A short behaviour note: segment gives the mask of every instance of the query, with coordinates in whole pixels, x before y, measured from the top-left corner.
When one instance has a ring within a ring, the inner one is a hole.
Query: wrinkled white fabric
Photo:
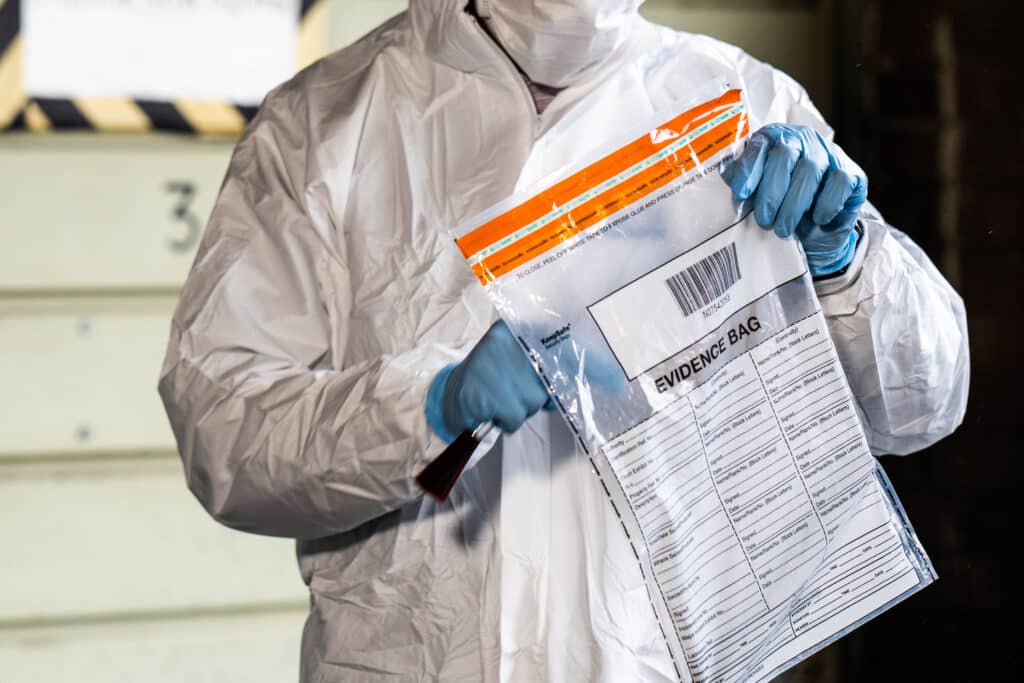
[[[484,19],[516,64],[535,82],[556,87],[563,87],[578,80],[614,57],[626,41],[638,17],[637,11],[643,0],[475,0],[479,16]]]
[[[174,319],[159,388],[178,441],[190,489],[217,520],[241,530],[295,538],[312,605],[301,645],[303,681],[669,681],[675,677],[635,559],[599,482],[559,418],[542,412],[515,435],[501,439],[460,480],[446,505],[419,496],[412,478],[444,445],[429,430],[422,410],[429,381],[439,368],[464,356],[496,315],[445,230],[569,162],[644,115],[671,108],[708,80],[725,78],[748,91],[754,126],[780,120],[828,129],[797,83],[732,46],[638,22],[615,57],[558,95],[540,117],[516,69],[464,9],[465,0],[413,0],[410,9],[349,48],[329,56],[270,94],[236,151]],[[948,435],[962,419],[968,379],[968,347],[962,302],[918,248],[870,209],[861,218],[867,234],[850,273],[819,285],[824,309],[875,453],[909,453]]]

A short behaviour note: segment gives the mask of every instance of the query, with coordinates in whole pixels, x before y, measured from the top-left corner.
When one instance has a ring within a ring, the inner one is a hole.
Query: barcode
[[[684,315],[688,316],[703,308],[728,291],[742,276],[740,272],[735,243],[731,243],[668,279],[666,283]]]

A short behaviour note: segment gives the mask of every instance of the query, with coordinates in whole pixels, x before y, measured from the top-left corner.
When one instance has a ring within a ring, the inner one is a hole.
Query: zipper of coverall
[[[518,83],[521,94],[525,97],[526,104],[532,116],[531,125],[531,143],[536,142],[539,125],[542,114],[538,112],[536,102],[526,82],[524,75],[502,46],[490,34],[481,24],[481,19],[476,16],[470,15],[476,28],[484,38],[500,56],[505,65],[511,72],[514,80]]]

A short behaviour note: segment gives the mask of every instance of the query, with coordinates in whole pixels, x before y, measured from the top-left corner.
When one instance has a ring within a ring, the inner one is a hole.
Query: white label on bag
[[[567,177],[508,200],[456,231],[457,244],[511,329],[527,349],[599,477],[620,523],[602,532],[626,534],[680,680],[742,682],[766,680],[929,583],[935,574],[880,467],[873,458],[803,255],[794,239],[784,240],[757,226],[748,206],[735,206],[730,189],[711,164],[737,154],[748,131],[736,90],[650,128],[647,134]],[[621,181],[621,172],[666,141],[697,130],[689,155],[676,154]],[[602,531],[584,527],[582,536],[599,536]]]
[[[808,268],[796,249],[769,231],[751,228],[750,221],[744,221],[721,232],[701,245],[622,287],[607,297],[589,307],[590,312],[629,379],[633,379],[682,351],[723,324],[734,311],[756,301],[782,284],[804,274]]]

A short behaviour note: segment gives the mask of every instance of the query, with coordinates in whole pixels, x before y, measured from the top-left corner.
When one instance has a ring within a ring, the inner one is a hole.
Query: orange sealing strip
[[[559,206],[578,196],[586,188],[595,187],[661,150],[689,131],[724,110],[739,104],[742,100],[741,90],[735,88],[717,98],[689,110],[526,201],[468,233],[456,241],[466,259],[504,238],[522,226],[527,225],[549,213],[553,207]]]
[[[673,155],[613,187],[558,219],[482,260],[472,266],[473,271],[484,285],[544,253],[573,236],[685,174],[749,133],[749,121],[745,112],[740,112],[696,139],[681,151],[686,153]],[[489,226],[494,230],[499,226],[508,228],[501,237],[508,234],[527,223],[521,218],[525,203],[471,233],[467,237]],[[605,179],[611,177],[647,157],[647,153],[626,163],[621,162],[627,156],[620,154],[634,146],[635,142],[600,161],[595,167],[615,157],[614,172],[606,174]],[[580,195],[582,180],[577,179],[568,200]],[[600,181],[588,179],[584,187],[597,185]],[[517,212],[518,220],[510,221],[509,216]],[[499,237],[481,245],[481,249],[496,241]],[[530,220],[535,220],[545,213],[541,213]],[[548,202],[547,211],[551,210]]]

